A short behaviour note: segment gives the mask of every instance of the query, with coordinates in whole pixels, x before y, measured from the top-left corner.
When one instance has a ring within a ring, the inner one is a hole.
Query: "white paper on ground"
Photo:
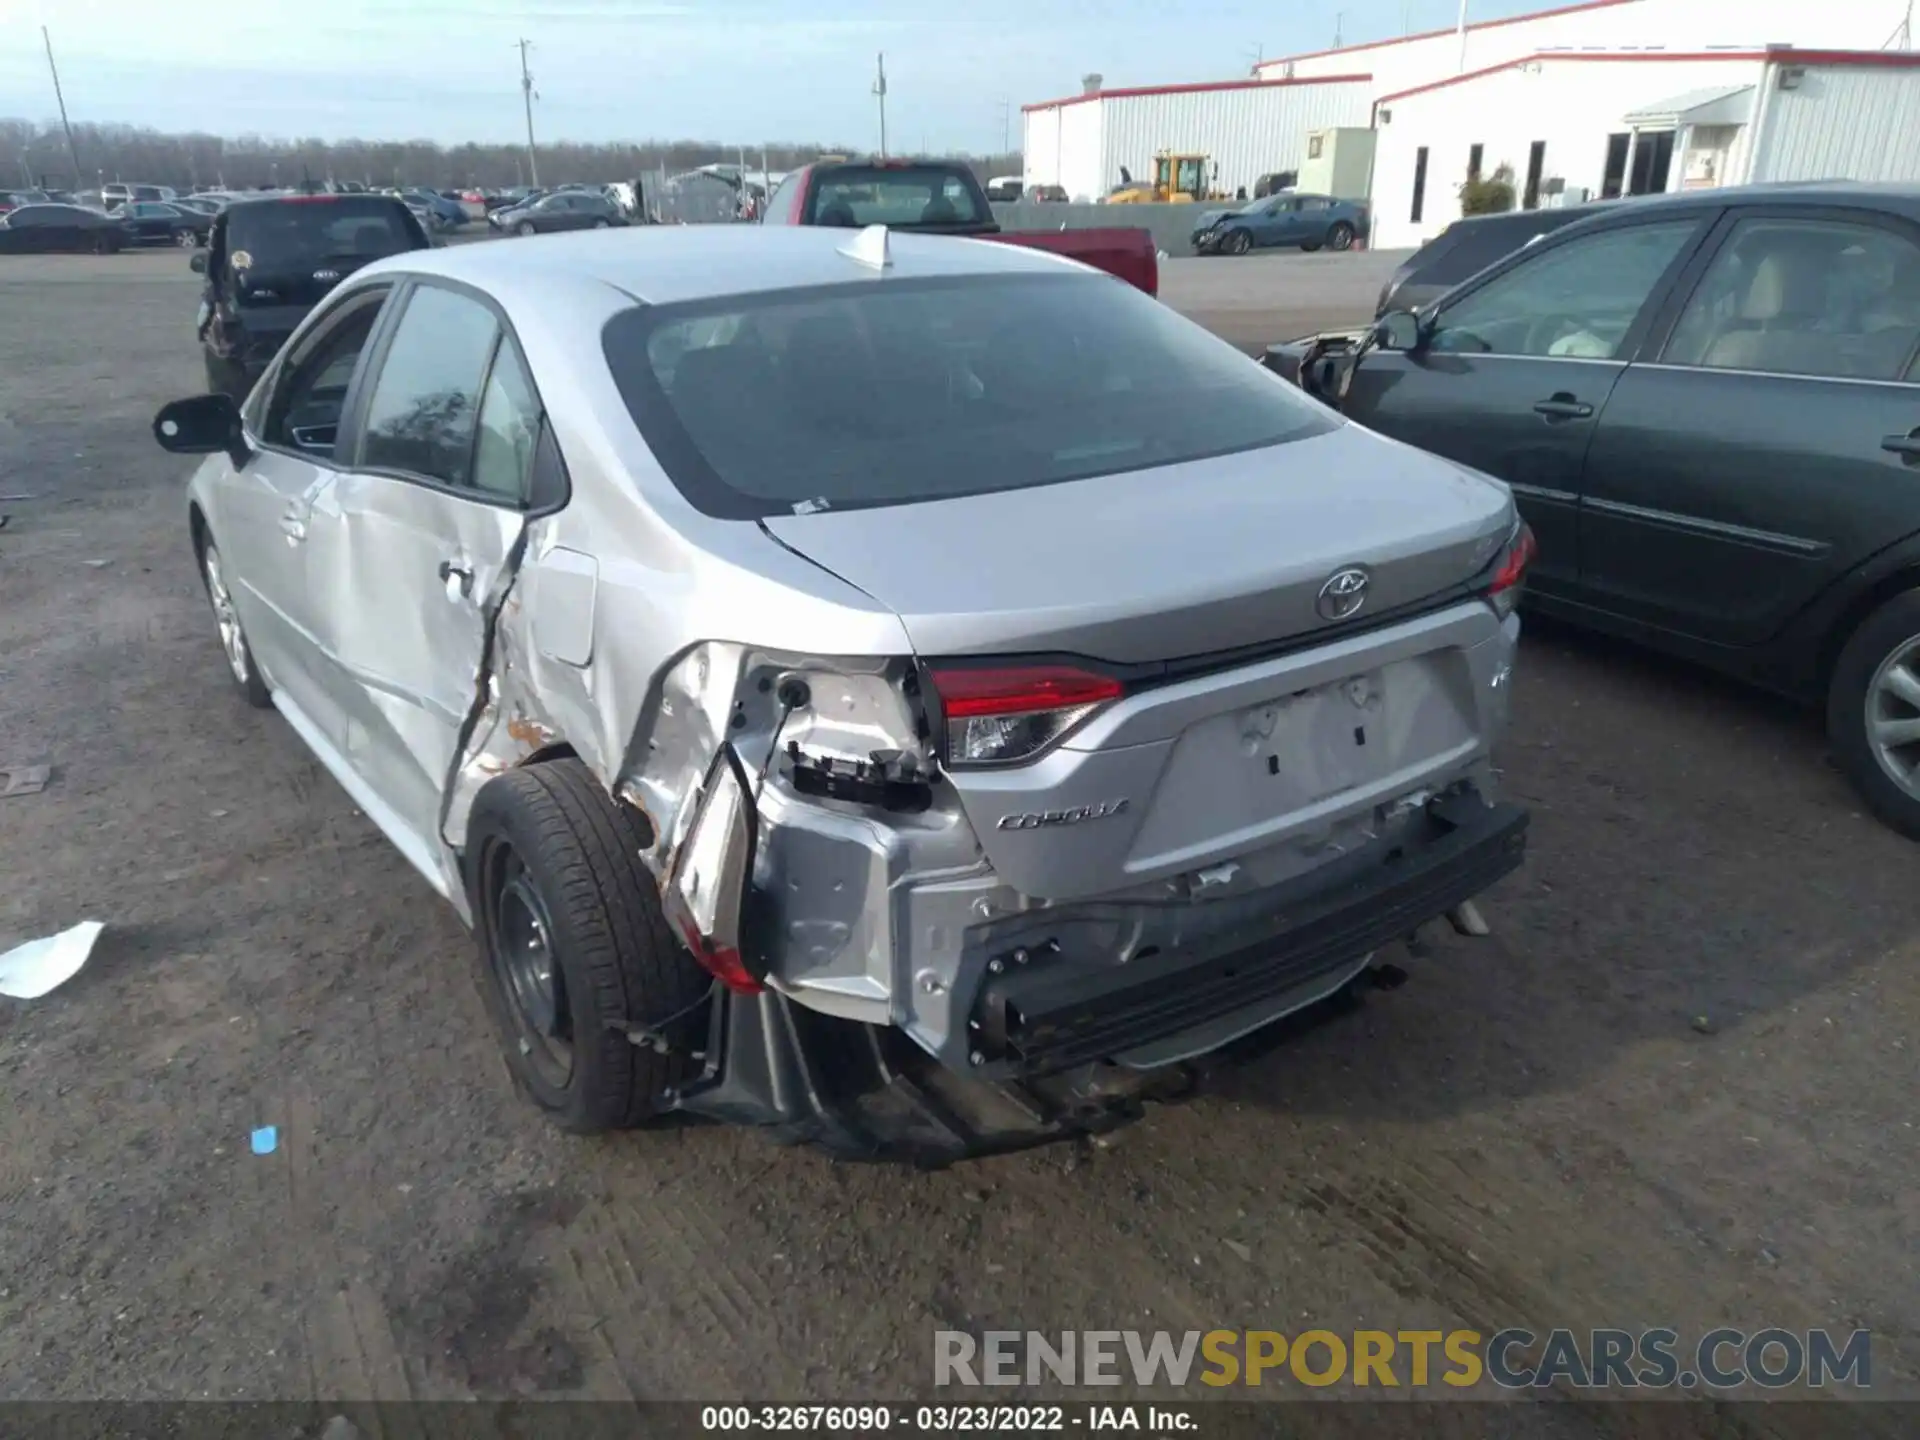
[[[31,1000],[46,995],[76,974],[85,964],[97,938],[104,928],[102,922],[86,921],[54,936],[25,943],[0,955],[0,996]]]

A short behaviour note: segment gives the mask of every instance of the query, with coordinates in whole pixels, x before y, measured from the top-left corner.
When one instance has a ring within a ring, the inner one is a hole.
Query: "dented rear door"
[[[422,284],[410,292],[367,402],[354,464],[317,498],[307,536],[309,583],[320,588],[328,617],[324,659],[338,729],[329,738],[348,767],[370,786],[391,814],[375,818],[436,851],[447,779],[486,680],[492,618],[511,582],[525,523],[523,500],[539,418],[524,366],[491,308],[470,294]]]

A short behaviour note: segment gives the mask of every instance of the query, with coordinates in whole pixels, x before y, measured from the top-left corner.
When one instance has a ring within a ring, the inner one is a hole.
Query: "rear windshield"
[[[882,224],[896,227],[988,224],[994,219],[982,202],[976,186],[949,169],[937,167],[833,167],[817,176],[813,189],[811,224],[859,226]]]
[[[410,218],[401,203],[383,198],[329,197],[272,202],[249,202],[231,206],[227,212],[227,256],[246,254],[255,273],[312,268],[325,260],[364,261],[418,248],[419,243],[408,223]]]
[[[739,518],[930,501],[1150,469],[1288,442],[1336,425],[1328,412],[1236,351],[1132,287],[1103,276],[1017,275],[858,283],[629,310],[610,320],[602,340],[610,368],[636,423],[668,475],[691,503],[710,515]]]

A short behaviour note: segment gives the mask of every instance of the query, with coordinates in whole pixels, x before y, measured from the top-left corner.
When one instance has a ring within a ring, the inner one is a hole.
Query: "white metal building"
[[[1459,217],[1458,188],[1471,172],[1486,176],[1510,166],[1521,206],[1575,203],[1584,199],[1766,181],[1833,178],[1920,181],[1920,53],[1905,51],[1812,51],[1776,47],[1748,51],[1546,53],[1380,97],[1374,113],[1378,136],[1372,185],[1373,243],[1382,248],[1418,245]]]
[[[1365,71],[1374,77],[1376,95],[1385,95],[1552,51],[1652,51],[1759,50],[1784,45],[1845,49],[1878,49],[1920,42],[1909,32],[1909,0],[1629,0],[1589,0],[1503,19],[1469,23],[1464,29],[1436,30],[1270,60],[1254,68],[1259,79],[1300,78]]]
[[[1024,107],[1024,178],[1026,185],[1059,184],[1075,199],[1098,199],[1120,183],[1122,166],[1137,180],[1152,180],[1154,156],[1163,151],[1210,156],[1217,168],[1215,183],[1228,193],[1253,186],[1260,174],[1298,168],[1307,131],[1332,127],[1369,125],[1376,88],[1368,73],[1294,79],[1252,80],[1099,91]]]

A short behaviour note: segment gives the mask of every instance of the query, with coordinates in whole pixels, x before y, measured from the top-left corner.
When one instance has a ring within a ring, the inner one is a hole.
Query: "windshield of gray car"
[[[1325,409],[1153,299],[1112,277],[1085,275],[1012,275],[861,283],[727,297],[719,301],[631,309],[612,318],[602,339],[612,373],[640,430],[665,471],[690,502],[705,513],[730,518],[902,504],[975,495],[1173,465],[1281,444],[1324,432],[1338,423]]]

